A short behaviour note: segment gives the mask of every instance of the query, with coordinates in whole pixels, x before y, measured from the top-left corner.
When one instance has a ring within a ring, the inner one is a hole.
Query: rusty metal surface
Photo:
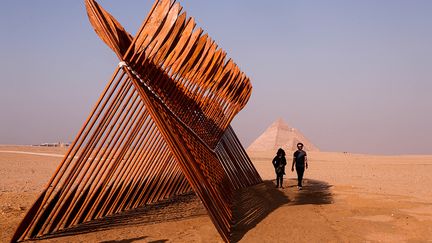
[[[233,224],[233,198],[237,190],[259,183],[261,179],[229,124],[237,113],[247,104],[252,88],[249,79],[232,60],[226,58],[226,53],[196,25],[193,18],[188,18],[178,2],[167,0],[157,0],[136,36],[132,37],[112,16],[92,0],[85,1],[90,22],[101,39],[114,51],[121,61],[90,115],[48,184],[20,224],[13,238],[13,242],[47,235],[88,221],[161,201],[174,196],[194,191],[200,198],[215,226],[224,240],[229,242]]]

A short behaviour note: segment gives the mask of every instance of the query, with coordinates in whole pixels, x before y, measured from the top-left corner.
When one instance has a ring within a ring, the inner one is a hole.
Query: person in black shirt
[[[285,167],[286,163],[285,152],[282,148],[279,148],[275,157],[272,161],[272,163],[275,169],[276,177],[276,181],[277,183],[276,188],[281,187],[279,188],[283,188],[283,176],[285,173]]]
[[[293,161],[291,170],[294,171],[294,166],[295,166],[298,178],[298,189],[301,190],[302,190],[302,183],[304,171],[308,168],[307,158],[307,154],[306,153],[303,149],[303,145],[302,143],[298,143],[297,146],[298,150],[293,154]]]

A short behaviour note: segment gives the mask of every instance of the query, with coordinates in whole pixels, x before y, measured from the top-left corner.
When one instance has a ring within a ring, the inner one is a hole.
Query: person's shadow
[[[333,198],[332,194],[330,190],[331,186],[327,183],[322,181],[310,179],[303,179],[304,185],[302,190],[295,194],[294,200],[289,205],[297,205],[314,204],[316,205],[329,204],[333,203]],[[296,180],[292,179],[290,184],[298,182]]]
[[[285,180],[285,185],[292,185],[287,188],[282,190],[275,187],[275,183],[272,181],[264,181],[263,183],[247,188],[238,191],[236,195],[234,206],[234,221],[235,223],[232,229],[231,241],[234,242],[241,240],[246,233],[253,228],[273,211],[279,207],[284,205],[288,206],[293,205],[316,204],[329,204],[333,201],[330,189],[331,186],[327,183],[322,181],[308,179],[304,179],[304,183],[303,190],[299,191],[293,191],[292,187],[296,187],[296,180]]]

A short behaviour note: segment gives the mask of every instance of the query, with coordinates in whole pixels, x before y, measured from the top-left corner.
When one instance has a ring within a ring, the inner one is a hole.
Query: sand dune
[[[378,156],[343,153],[328,153],[318,152],[309,154],[310,168],[306,172],[304,190],[298,191],[295,186],[295,173],[289,172],[285,181],[285,189],[276,189],[272,180],[274,176],[270,161],[274,152],[261,152],[250,155],[265,182],[242,191],[237,195],[235,216],[238,220],[232,240],[243,242],[432,242],[432,156]],[[186,195],[162,204],[137,210],[90,223],[39,242],[222,242],[198,198],[194,195]],[[0,146],[0,151],[19,151],[25,153],[0,153],[0,242],[8,242],[18,224],[52,174],[61,159],[52,155],[65,154],[65,148],[44,148],[20,146]],[[30,153],[43,153],[45,156]]]

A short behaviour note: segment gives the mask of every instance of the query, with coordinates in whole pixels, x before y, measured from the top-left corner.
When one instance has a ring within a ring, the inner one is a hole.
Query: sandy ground
[[[265,182],[242,191],[238,194],[235,215],[239,218],[233,237],[233,241],[248,242],[432,242],[432,156],[378,156],[343,153],[309,153],[310,168],[305,172],[304,189],[299,192],[296,187],[295,172],[288,172],[285,181],[285,189],[275,189],[273,170],[270,162],[273,156],[273,152],[249,154]],[[194,195],[186,195],[171,202],[140,209],[91,223],[38,242],[198,242],[222,242],[222,241],[198,198]],[[0,146],[0,242],[8,242],[18,224],[51,176],[61,159],[60,155],[66,153],[64,148],[46,148],[22,146]]]

